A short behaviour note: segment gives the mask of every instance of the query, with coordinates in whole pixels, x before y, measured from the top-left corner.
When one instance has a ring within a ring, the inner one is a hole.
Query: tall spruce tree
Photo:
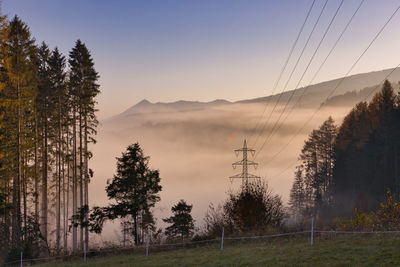
[[[49,151],[50,136],[53,134],[50,122],[53,112],[54,112],[53,107],[54,100],[51,88],[49,64],[50,51],[46,43],[43,42],[39,48],[39,52],[38,53],[39,57],[38,80],[38,89],[37,108],[39,115],[40,132],[41,152],[41,169],[42,173],[41,190],[41,210],[40,214],[41,220],[40,219],[41,232],[45,240],[48,240],[48,203],[49,173],[51,159]]]
[[[80,208],[84,208],[88,209],[89,202],[88,195],[89,174],[93,173],[89,170],[89,160],[92,154],[89,150],[89,143],[95,143],[96,127],[98,123],[95,112],[96,112],[95,104],[97,103],[95,98],[99,93],[99,85],[96,83],[99,77],[94,67],[93,60],[87,47],[78,39],[75,46],[70,53],[69,63],[70,67],[70,73],[69,77],[70,85],[70,92],[75,103],[73,106],[73,119],[74,129],[77,122],[78,123],[79,139],[79,181],[75,180],[75,184],[79,183],[80,187]],[[80,232],[80,245],[82,249],[85,242],[87,248],[89,238],[88,229],[81,225]],[[74,137],[74,147],[76,150],[77,135],[76,130],[74,130],[73,139]],[[76,180],[77,172],[77,164],[76,163],[74,169]],[[85,219],[88,220],[88,214]],[[73,154],[76,158],[76,153]]]
[[[62,149],[63,143],[62,132],[65,116],[65,110],[64,110],[66,99],[66,84],[65,61],[65,57],[60,54],[58,48],[55,48],[52,52],[48,59],[48,70],[51,93],[55,104],[52,120],[53,128],[57,130],[54,131],[56,156],[56,251],[60,250],[61,234],[61,201],[62,179],[62,156],[63,158]]]

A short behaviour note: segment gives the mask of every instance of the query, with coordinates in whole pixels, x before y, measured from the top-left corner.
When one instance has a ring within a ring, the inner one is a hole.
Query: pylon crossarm
[[[253,174],[248,174],[247,178],[251,178],[260,179],[260,177],[259,176],[251,175]]]
[[[236,175],[228,177],[231,179],[238,178],[243,178],[243,175],[242,174],[238,174]]]
[[[242,160],[237,162],[236,162],[231,165],[243,165],[244,163],[244,161]]]

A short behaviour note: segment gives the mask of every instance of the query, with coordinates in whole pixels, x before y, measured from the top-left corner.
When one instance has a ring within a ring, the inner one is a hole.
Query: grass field
[[[316,237],[314,246],[310,247],[310,241],[308,237],[300,237],[270,240],[233,241],[225,242],[225,250],[221,251],[218,244],[208,245],[195,248],[184,248],[160,252],[151,251],[148,257],[139,254],[102,257],[88,260],[86,264],[82,261],[68,262],[53,262],[35,266],[152,266],[400,266],[400,234],[376,234],[372,235],[348,235],[324,236]]]

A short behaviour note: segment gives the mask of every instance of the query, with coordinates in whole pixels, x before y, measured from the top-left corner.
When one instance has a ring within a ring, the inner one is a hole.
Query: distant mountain
[[[296,90],[292,90],[282,93],[269,96],[232,102],[222,99],[218,99],[210,102],[188,101],[181,100],[176,102],[164,103],[160,102],[152,103],[147,100],[143,100],[118,115],[106,120],[111,120],[116,118],[127,117],[138,114],[181,112],[186,112],[206,109],[219,106],[237,104],[246,104],[277,101],[279,99],[280,103],[284,103],[293,95],[291,102],[293,104],[302,96],[298,107],[313,107],[318,106],[325,102],[328,96],[342,79],[340,78],[312,85],[308,87],[303,87]],[[348,76],[340,85],[329,99],[329,104],[336,106],[340,105],[345,106],[354,104],[378,85],[394,69],[388,69],[384,70],[365,73]],[[389,80],[395,84],[400,80],[400,69],[397,69],[390,75]]]
[[[123,117],[132,115],[136,114],[151,113],[156,113],[179,112],[184,112],[188,111],[199,110],[211,107],[216,106],[231,104],[231,102],[225,100],[219,99],[209,102],[189,101],[184,101],[182,100],[174,102],[166,103],[161,102],[153,103],[149,102],[149,101],[145,99],[131,107],[126,110],[117,116],[123,116]]]

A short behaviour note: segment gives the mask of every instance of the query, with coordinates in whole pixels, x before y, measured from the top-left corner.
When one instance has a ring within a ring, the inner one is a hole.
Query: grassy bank
[[[220,250],[218,244],[209,245],[195,248],[185,248],[159,252],[150,251],[149,258],[142,255],[130,255],[105,257],[88,260],[86,264],[82,261],[70,262],[53,262],[36,266],[79,266],[200,266],[257,266],[261,265],[276,266],[357,266],[400,266],[400,234],[375,234],[373,235],[348,235],[324,236],[316,237],[314,247],[310,246],[309,237],[302,237],[257,241],[226,241],[224,251]]]

